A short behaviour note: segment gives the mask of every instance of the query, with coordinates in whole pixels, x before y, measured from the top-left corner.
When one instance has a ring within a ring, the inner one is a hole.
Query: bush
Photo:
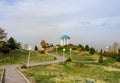
[[[94,48],[90,48],[89,53],[93,55],[95,53],[95,49]]]
[[[120,62],[120,48],[118,51],[118,54],[116,58],[117,61]]]
[[[40,52],[38,53],[45,54],[45,51],[43,50],[41,50],[37,52]]]
[[[5,53],[9,53],[10,52],[10,48],[6,45],[5,45],[0,48],[0,52]]]
[[[109,57],[116,58],[117,57],[117,53],[115,52],[104,52],[103,54],[104,56]]]
[[[72,62],[72,59],[70,57],[65,61],[68,62]]]

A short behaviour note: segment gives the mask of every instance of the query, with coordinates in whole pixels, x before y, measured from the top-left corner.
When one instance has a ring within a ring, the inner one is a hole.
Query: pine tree
[[[35,49],[35,51],[38,51],[38,48],[36,44]]]
[[[119,63],[120,61],[120,49],[118,49],[118,54],[116,59]]]

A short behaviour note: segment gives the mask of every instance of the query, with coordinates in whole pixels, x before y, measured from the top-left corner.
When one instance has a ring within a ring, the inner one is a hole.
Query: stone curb
[[[3,83],[4,79],[5,71],[5,69],[2,69],[2,74],[0,79],[0,83]]]
[[[21,72],[17,69],[16,69],[21,76],[28,82],[26,83],[31,83],[22,72]]]

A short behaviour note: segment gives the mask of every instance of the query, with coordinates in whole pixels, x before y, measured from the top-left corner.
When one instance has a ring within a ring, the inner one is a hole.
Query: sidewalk
[[[23,66],[19,64],[18,65],[14,65],[2,66],[0,68],[5,69],[6,69],[5,76],[5,83],[27,83],[27,82],[24,77],[20,75],[20,74],[17,70],[17,68]],[[56,63],[59,63],[64,61],[67,59],[64,57],[60,56],[48,53],[45,53],[49,55],[57,58],[57,60],[50,61],[46,62],[34,63],[29,65],[29,66],[33,66],[44,65]]]

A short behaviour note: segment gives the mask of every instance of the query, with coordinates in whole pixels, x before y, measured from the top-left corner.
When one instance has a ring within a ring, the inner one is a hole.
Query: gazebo
[[[70,44],[70,37],[68,35],[65,35],[61,36],[60,40],[61,46],[64,46]]]

